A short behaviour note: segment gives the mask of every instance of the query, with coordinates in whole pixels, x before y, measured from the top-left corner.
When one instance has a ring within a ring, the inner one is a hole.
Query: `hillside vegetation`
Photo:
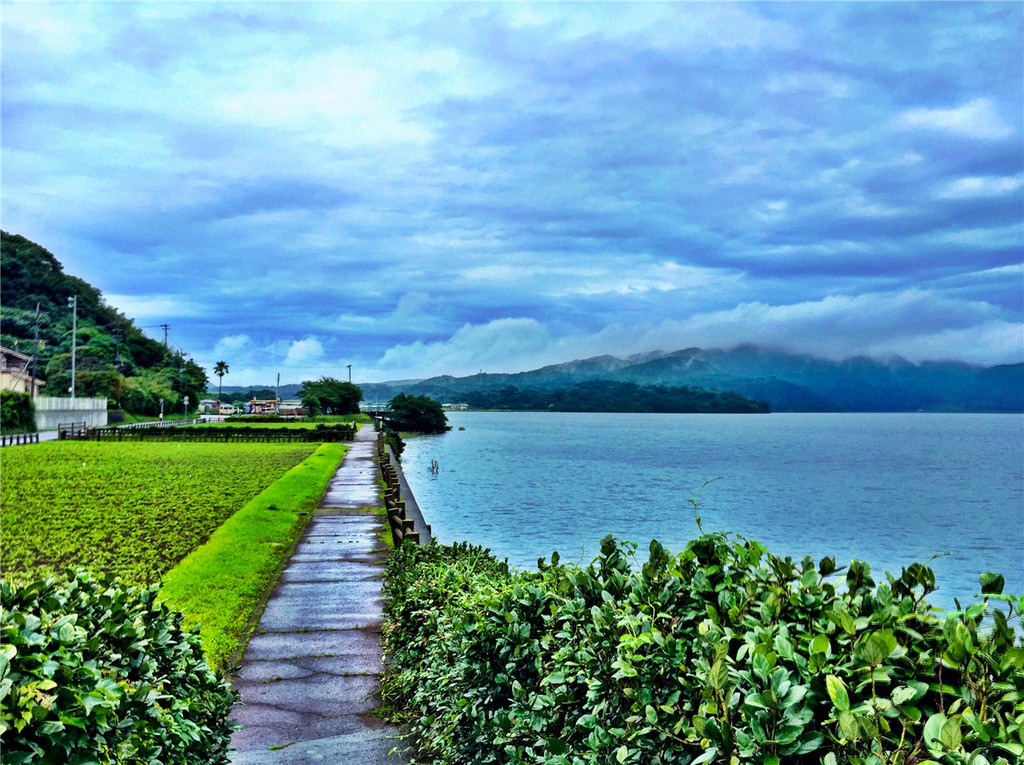
[[[733,413],[769,413],[768,404],[733,393],[689,387],[640,386],[630,383],[594,381],[549,390],[525,389],[509,386],[496,391],[481,391],[465,394],[462,400],[474,408],[492,409],[578,412]]]
[[[0,344],[29,356],[36,355],[37,376],[45,380],[42,395],[67,396],[71,383],[72,313],[67,298],[77,296],[76,395],[108,398],[114,408],[152,416],[160,412],[160,399],[165,399],[165,412],[182,411],[184,396],[189,396],[191,408],[198,404],[209,383],[205,371],[191,360],[146,336],[134,322],[106,303],[100,291],[83,280],[65,273],[57,258],[41,246],[19,235],[0,232],[0,274],[3,284],[0,312]]]

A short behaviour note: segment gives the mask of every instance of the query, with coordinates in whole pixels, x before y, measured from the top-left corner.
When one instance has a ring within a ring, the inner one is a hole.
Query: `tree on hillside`
[[[190,407],[204,395],[208,381],[202,368],[143,334],[140,327],[104,301],[100,291],[81,279],[68,274],[53,254],[23,237],[0,230],[0,270],[3,284],[0,341],[3,345],[34,354],[40,375],[46,379],[42,394],[65,396],[70,385],[72,344],[76,354],[76,388],[79,395],[108,398],[129,412],[151,415],[159,413],[161,398],[170,412],[183,407],[183,397],[188,395]],[[77,297],[77,336],[72,338],[72,313],[68,306],[68,297]]]
[[[83,280],[65,273],[61,264],[54,255],[39,245],[21,236],[0,231],[0,270],[2,274],[4,319],[3,334],[13,336],[5,339],[5,345],[15,338],[26,340],[31,339],[36,306],[50,319],[41,329],[39,337],[43,345],[35,348],[42,365],[48,363],[52,354],[60,352],[61,345],[69,345],[71,318],[67,303],[68,296],[77,296],[79,330],[94,327],[106,335],[118,334],[131,365],[146,368],[167,363],[168,355],[163,345],[148,337],[129,319],[105,302],[100,291]]]
[[[303,387],[298,394],[304,407],[312,414],[342,415],[359,413],[359,404],[364,396],[360,387],[352,383],[340,381],[332,377],[324,377],[315,381],[303,381]]]
[[[220,379],[219,381],[218,398],[218,407],[221,399],[223,376],[229,372],[229,365],[224,361],[217,361],[214,370],[214,374],[218,375]]]
[[[187,359],[179,368],[178,382],[176,388],[181,396],[189,396],[189,407],[197,407],[208,386],[208,378],[204,369],[191,359]]]
[[[449,429],[447,418],[441,404],[435,400],[423,395],[411,395],[400,393],[389,402],[385,416],[385,420],[390,427],[398,431],[422,433],[444,433]]]

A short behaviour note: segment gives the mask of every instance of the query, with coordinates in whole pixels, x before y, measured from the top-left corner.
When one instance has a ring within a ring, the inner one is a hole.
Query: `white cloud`
[[[1024,324],[1000,320],[992,320],[968,327],[944,329],[923,333],[911,338],[902,338],[889,341],[881,340],[872,345],[872,352],[877,355],[899,354],[911,360],[942,360],[954,357],[959,360],[985,365],[1021,363],[1024,359]]]
[[[976,249],[1006,249],[1015,248],[1020,249],[1024,243],[1021,226],[1019,223],[1013,225],[989,228],[963,228],[939,232],[922,238],[923,240],[934,245],[951,245]]]
[[[653,261],[648,257],[633,256],[608,253],[600,256],[576,257],[577,263],[571,263],[569,258],[553,258],[549,255],[534,254],[529,256],[522,255],[516,264],[491,263],[465,269],[458,275],[467,282],[495,286],[507,285],[534,294],[561,299],[576,296],[619,295],[641,295],[645,293],[695,289],[736,282],[740,274],[723,269],[707,268],[680,264],[673,261]]]
[[[701,5],[698,11],[683,4],[640,3],[635,4],[591,3],[565,5],[512,3],[498,6],[511,27],[533,29],[546,28],[565,43],[595,37],[618,42],[642,37],[645,45],[666,50],[749,48],[755,50],[795,47],[798,36],[793,25],[750,12],[741,6],[726,4]]]
[[[379,380],[449,374],[459,376],[478,372],[515,372],[607,353],[623,356],[653,350],[672,351],[691,346],[728,348],[746,342],[838,359],[864,354],[882,357],[897,354],[914,361],[956,358],[983,364],[1024,362],[1024,324],[1006,319],[994,306],[981,302],[950,298],[924,290],[912,290],[854,296],[832,295],[817,300],[785,305],[748,302],[731,309],[698,314],[688,318],[648,324],[612,324],[595,333],[555,336],[546,326],[531,318],[505,319],[481,325],[466,325],[445,341],[401,345],[389,349],[373,368],[371,378]]]
[[[987,98],[980,98],[968,102],[960,106],[947,109],[933,109],[923,108],[907,110],[897,115],[895,123],[898,128],[913,130],[918,129],[952,133],[963,137],[989,140],[1004,138],[1013,134],[1013,129],[1002,117],[993,101]]]
[[[770,76],[765,89],[772,93],[819,93],[834,98],[846,98],[850,96],[850,83],[825,72],[813,71],[811,72],[797,72]]]
[[[64,6],[49,6],[45,4],[35,4],[29,9],[18,9],[17,4],[11,5],[5,4],[3,11],[4,15],[4,23],[7,32],[18,31],[32,36],[34,43],[51,50],[63,53],[76,53],[96,45],[96,40],[101,38],[101,26],[92,19],[91,14],[75,4]]]
[[[301,340],[293,341],[290,345],[283,363],[289,367],[298,367],[309,366],[321,361],[324,355],[324,349],[322,343],[314,337],[308,337]]]
[[[152,320],[161,319],[168,317],[192,317],[204,315],[204,308],[190,301],[171,297],[148,295],[105,294],[104,298],[106,302],[127,316],[134,319],[139,323],[146,323]]]
[[[223,357],[232,356],[240,352],[250,350],[253,346],[253,341],[247,334],[237,334],[222,337],[218,340],[213,349],[212,355]]]
[[[939,189],[935,196],[946,199],[953,199],[1000,196],[1019,191],[1024,183],[1024,179],[1020,176],[974,176],[961,178],[946,184]]]
[[[1024,360],[1024,347],[1019,340],[1022,324],[1008,321],[997,308],[987,303],[946,297],[926,290],[911,289],[892,293],[872,293],[854,296],[836,295],[789,305],[773,305],[757,302],[743,303],[732,309],[702,314],[676,322],[667,322],[645,333],[644,342],[651,348],[669,349],[689,345],[728,347],[743,342],[750,342],[835,358],[842,358],[861,354],[874,355],[901,354],[912,360],[956,358],[988,363],[1003,363]],[[986,338],[984,343],[968,346],[952,342],[958,338]]]
[[[547,328],[538,321],[530,318],[510,318],[492,321],[481,325],[466,324],[445,341],[426,343],[420,342],[392,347],[384,354],[378,365],[380,371],[405,374],[417,369],[419,375],[448,374],[470,374],[479,370],[500,371],[521,366],[524,360],[537,359],[552,342]]]
[[[766,200],[760,203],[751,209],[751,213],[760,219],[771,222],[781,220],[787,211],[788,207],[788,201],[783,199],[781,200]]]
[[[339,332],[345,331],[352,332],[424,332],[437,330],[441,325],[436,310],[436,299],[427,292],[411,291],[401,294],[394,309],[386,313],[372,316],[348,312],[331,317],[320,324],[324,330]]]

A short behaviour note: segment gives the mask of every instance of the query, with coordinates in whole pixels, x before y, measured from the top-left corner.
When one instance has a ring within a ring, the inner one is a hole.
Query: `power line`
[[[168,332],[170,325],[167,323],[161,323],[163,324],[151,325],[144,325],[139,327],[139,329],[148,328],[162,328],[164,332],[164,339],[163,343],[166,351],[168,348]]]

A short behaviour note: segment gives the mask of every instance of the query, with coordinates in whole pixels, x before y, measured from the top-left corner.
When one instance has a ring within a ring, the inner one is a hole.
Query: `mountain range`
[[[607,355],[571,361],[521,373],[501,374],[482,373],[464,377],[442,376],[419,380],[361,384],[365,400],[385,402],[400,392],[430,396],[445,402],[457,402],[463,394],[513,387],[524,389],[547,390],[589,381],[629,382],[644,386],[693,386],[736,393],[768,403],[774,412],[888,412],[911,411],[954,412],[1024,412],[1024,363],[986,367],[953,361],[914,363],[899,357],[880,359],[856,357],[838,361],[768,349],[753,345],[742,345],[730,350],[691,348],[670,352],[659,351],[625,357]]]

